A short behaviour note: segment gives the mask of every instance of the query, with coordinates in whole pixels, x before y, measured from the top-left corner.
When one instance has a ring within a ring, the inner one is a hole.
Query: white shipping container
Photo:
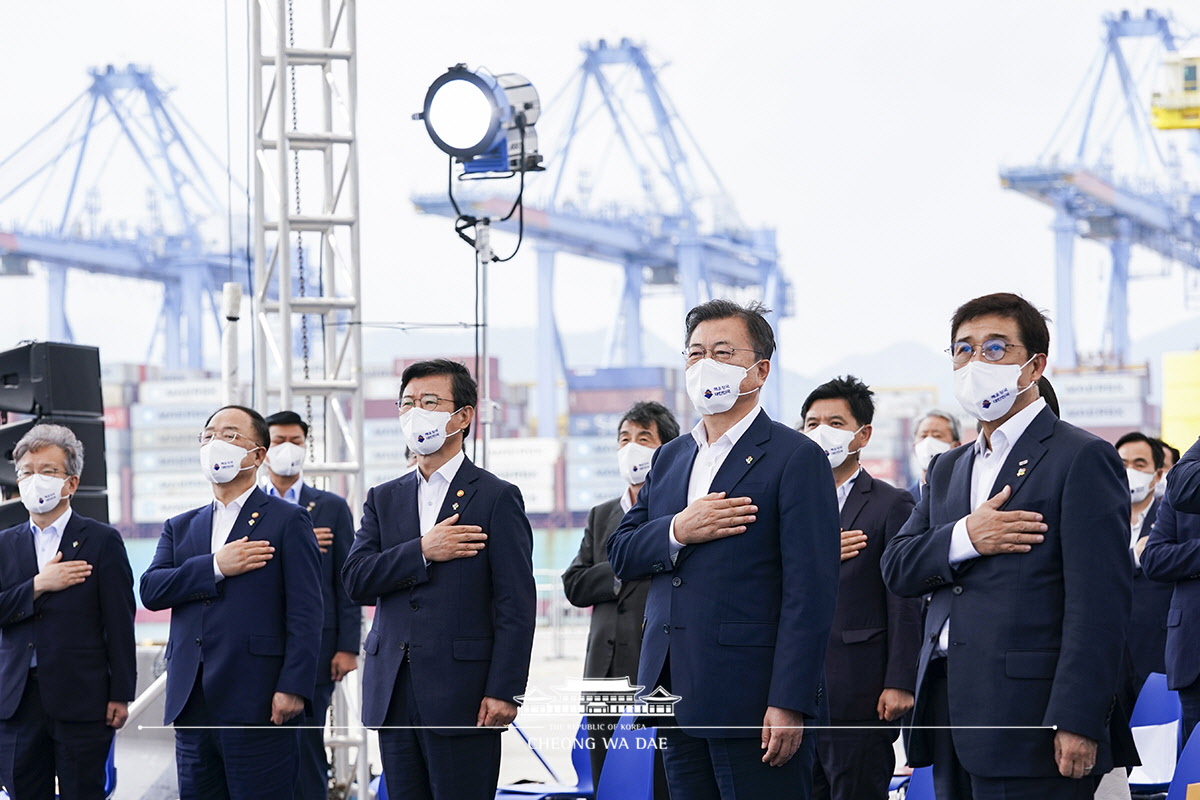
[[[220,380],[145,381],[138,386],[138,398],[140,403],[146,405],[206,405],[209,414],[224,404],[223,397],[222,384]]]

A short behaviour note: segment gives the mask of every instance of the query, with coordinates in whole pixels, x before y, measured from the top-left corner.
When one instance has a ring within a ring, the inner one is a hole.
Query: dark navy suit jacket
[[[809,718],[828,718],[822,675],[837,590],[840,551],[837,502],[830,466],[822,449],[809,438],[760,412],[731,450],[708,489],[732,497],[748,496],[758,508],[757,518],[742,534],[682,548],[672,565],[668,533],[672,517],[686,507],[690,472],[699,447],[691,435],[681,436],[658,449],[639,499],[607,542],[607,553],[616,573],[623,581],[651,577],[638,682],[653,691],[669,658],[670,692],[681,697],[674,709],[679,724],[697,736],[758,737],[768,705],[796,711]]]
[[[424,564],[417,501],[417,470],[368,491],[360,527],[342,572],[349,597],[360,603],[377,605],[372,627],[365,640],[363,723],[370,727],[383,726],[396,678],[407,653],[421,722],[448,735],[471,734],[484,696],[513,702],[526,688],[536,615],[536,592],[532,569],[532,534],[519,489],[464,459],[450,485],[437,520],[459,513],[458,525],[479,525],[489,538],[477,556]]]
[[[867,536],[866,546],[855,557],[841,562],[838,596],[825,667],[831,717],[835,720],[878,723],[877,702],[884,688],[915,691],[917,664],[921,638],[921,599],[901,598],[885,588],[879,563],[887,542],[901,529],[915,505],[909,492],[875,479],[864,469],[852,486],[841,511],[842,530],[862,530]]]
[[[320,656],[317,665],[316,684],[331,683],[329,665],[336,652],[358,653],[361,639],[361,608],[351,600],[342,582],[341,571],[354,539],[354,528],[350,510],[345,500],[338,495],[303,484],[299,499],[300,505],[310,514],[314,528],[327,527],[333,531],[333,544],[326,552],[320,554],[321,586],[324,614]]]
[[[1176,486],[1173,467],[1167,497],[1160,501],[1158,513],[1141,560],[1143,572],[1154,580],[1174,583],[1174,589],[1166,619],[1167,631],[1165,658],[1169,689],[1189,688],[1200,676],[1200,517],[1193,513],[1181,513],[1174,508],[1172,489]]]
[[[61,538],[62,561],[86,560],[94,570],[82,583],[57,592],[46,592],[34,600],[33,578],[38,572],[32,531],[28,522],[0,532],[0,720],[8,720],[16,710],[26,686],[32,654],[36,653],[42,704],[49,718],[67,721],[104,721],[109,701],[128,702],[135,698],[136,676],[133,581],[128,558],[119,533],[109,525],[73,513]]]
[[[166,653],[168,677],[164,720],[169,725],[180,714],[192,691],[202,663],[203,692],[213,720],[231,724],[269,724],[273,694],[280,691],[312,700],[323,616],[319,574],[319,552],[310,517],[304,509],[255,488],[244,505],[226,541],[248,537],[269,542],[276,548],[272,559],[261,568],[215,581],[211,540],[213,507],[211,503],[166,521],[152,562],[140,581],[141,602],[150,610],[172,609],[170,632]]]
[[[1057,419],[1049,408],[1042,410],[1012,447],[987,497],[1010,485],[1013,493],[1003,509],[1039,512],[1048,528],[1044,540],[1029,552],[975,558],[951,568],[949,561],[950,538],[955,522],[971,513],[972,443],[937,456],[931,464],[927,486],[909,521],[887,546],[882,563],[885,581],[895,593],[913,598],[932,592],[920,658],[913,726],[926,725],[929,701],[922,682],[944,621],[950,617],[950,640],[947,661],[949,709],[957,755],[969,773],[987,777],[1057,777],[1051,725],[1098,741],[1096,775],[1112,769],[1110,727],[1131,604],[1129,538],[1130,498],[1124,467],[1111,444]],[[931,733],[915,727],[907,750],[912,766],[931,764]]]

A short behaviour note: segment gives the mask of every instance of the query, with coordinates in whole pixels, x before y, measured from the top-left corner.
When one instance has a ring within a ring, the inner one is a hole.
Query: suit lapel
[[[959,456],[952,469],[951,479],[947,499],[949,514],[950,519],[959,519],[970,514],[974,510],[971,506],[971,485],[975,450],[973,446],[967,446]]]
[[[479,478],[480,469],[469,460],[464,457],[463,461],[450,484],[438,515],[437,523],[454,514],[463,514],[476,490],[474,483]]]
[[[188,542],[184,552],[191,550],[193,554],[212,553],[213,504],[215,500],[210,502],[199,510],[187,534]]]
[[[76,554],[86,539],[86,526],[77,513],[73,512],[62,534],[59,549],[63,555],[61,560],[64,562],[76,559]]]
[[[240,510],[237,518],[226,539],[226,543],[248,536],[253,537],[255,525],[259,524],[263,517],[263,508],[267,503],[267,495],[260,489],[256,487],[247,499]]]
[[[16,548],[20,574],[24,576],[32,576],[38,574],[37,555],[31,523],[27,522],[24,527],[25,534],[16,540],[19,544]]]
[[[1049,408],[1044,408],[1033,420],[1022,435],[1014,442],[988,497],[994,496],[1006,485],[1011,487],[1012,491],[1008,500],[1002,508],[1010,505],[1037,464],[1048,450],[1042,441],[1052,435],[1054,426],[1057,419]]]
[[[764,451],[760,445],[765,444],[771,437],[771,421],[764,411],[759,411],[756,418],[734,445],[711,482],[708,492],[730,492],[754,465],[761,461]]]
[[[851,489],[843,506],[840,516],[842,530],[855,530],[855,520],[866,504],[873,485],[873,478],[863,469]]]
[[[299,505],[307,510],[310,516],[315,518],[316,511],[320,497],[314,488],[302,483],[302,487],[299,496]]]

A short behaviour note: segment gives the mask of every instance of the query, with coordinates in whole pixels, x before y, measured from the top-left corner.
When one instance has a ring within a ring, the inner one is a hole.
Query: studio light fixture
[[[450,68],[433,82],[427,90],[422,111],[414,115],[414,119],[422,120],[431,139],[437,147],[463,164],[464,173],[521,173],[541,170],[542,157],[537,151],[537,137],[534,127],[541,110],[536,90],[525,77],[515,73],[494,75],[482,70],[471,71],[461,63]]]

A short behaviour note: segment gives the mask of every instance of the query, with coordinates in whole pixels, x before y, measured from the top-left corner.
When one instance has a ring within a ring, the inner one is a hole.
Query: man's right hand
[[[976,551],[985,556],[1009,553],[1020,553],[1029,552],[1034,544],[1040,544],[1045,538],[1041,535],[1049,529],[1042,521],[1042,515],[1036,512],[1012,510],[1003,512],[999,510],[1011,495],[1011,486],[1005,486],[1000,492],[982,504],[966,518],[967,533]]]
[[[430,562],[444,562],[461,558],[472,557],[485,547],[484,543],[487,538],[481,527],[473,525],[455,525],[460,515],[455,514],[438,523],[421,537],[421,547],[424,558]]]
[[[724,491],[708,494],[695,500],[674,517],[674,536],[682,544],[691,545],[740,534],[746,531],[746,525],[755,522],[757,509],[748,497],[726,498]]]
[[[87,562],[80,559],[62,563],[62,552],[58,551],[33,579],[33,588],[35,598],[46,592],[57,592],[83,582],[92,572],[92,566]]]
[[[230,577],[243,574],[262,567],[273,558],[274,547],[266,540],[251,540],[246,536],[237,540],[225,543],[216,553],[217,566],[225,577]]]
[[[858,551],[866,547],[867,535],[860,530],[855,530],[847,531],[843,530],[841,533],[841,547],[840,560],[845,561],[858,555]]]

